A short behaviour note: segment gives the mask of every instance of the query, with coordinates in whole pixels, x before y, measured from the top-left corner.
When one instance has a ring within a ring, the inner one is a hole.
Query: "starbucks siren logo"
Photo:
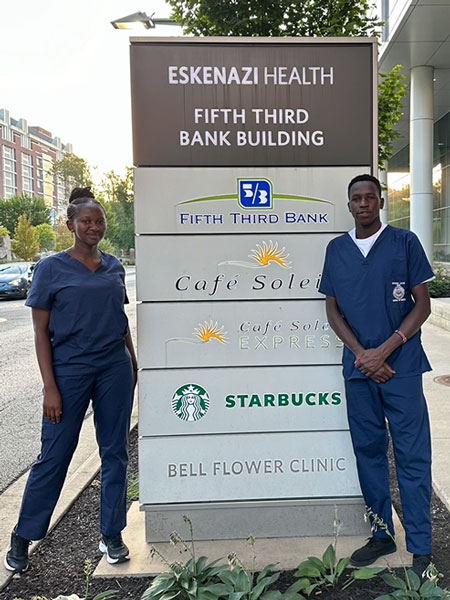
[[[195,384],[186,384],[177,389],[172,398],[172,410],[179,418],[185,421],[198,421],[205,415],[209,408],[210,400],[208,392],[200,386]]]

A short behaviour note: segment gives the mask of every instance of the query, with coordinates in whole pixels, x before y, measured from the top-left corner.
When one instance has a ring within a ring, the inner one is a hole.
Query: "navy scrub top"
[[[124,311],[124,303],[128,302],[125,286],[125,272],[121,263],[115,257],[101,252],[101,265],[95,272],[91,272],[86,266],[64,251],[39,261],[34,270],[32,283],[25,305],[50,311],[49,329],[52,348],[53,367],[56,374],[81,373],[98,369],[129,359],[124,339],[128,329],[128,320]]]
[[[418,238],[410,231],[386,226],[365,258],[348,233],[338,237],[328,244],[319,292],[336,299],[339,309],[362,346],[367,349],[376,348],[391,336],[415,305],[410,289],[434,277],[433,272]],[[417,375],[432,369],[421,345],[420,329],[407,343],[399,347],[388,357],[387,362],[396,372],[396,377]],[[344,346],[343,359],[344,379],[366,378],[354,365],[355,356],[348,348]]]

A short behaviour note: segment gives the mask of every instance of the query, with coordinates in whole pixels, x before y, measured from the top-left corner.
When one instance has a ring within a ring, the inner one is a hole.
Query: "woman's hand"
[[[62,402],[60,394],[56,386],[48,389],[44,388],[43,411],[43,416],[49,420],[54,424],[58,424],[60,422],[62,413]]]

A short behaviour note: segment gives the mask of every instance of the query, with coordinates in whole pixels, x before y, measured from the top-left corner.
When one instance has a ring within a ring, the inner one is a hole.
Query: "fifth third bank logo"
[[[273,208],[272,189],[272,185],[270,181],[266,179],[238,179],[238,193],[239,203],[242,208],[247,209],[265,210]]]

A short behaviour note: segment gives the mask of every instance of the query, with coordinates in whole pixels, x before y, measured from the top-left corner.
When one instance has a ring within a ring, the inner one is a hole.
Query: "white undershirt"
[[[386,228],[387,224],[382,224],[380,228],[377,232],[370,236],[366,238],[361,239],[356,237],[356,228],[352,229],[349,233],[350,236],[361,252],[366,258],[370,250],[382,232]]]

